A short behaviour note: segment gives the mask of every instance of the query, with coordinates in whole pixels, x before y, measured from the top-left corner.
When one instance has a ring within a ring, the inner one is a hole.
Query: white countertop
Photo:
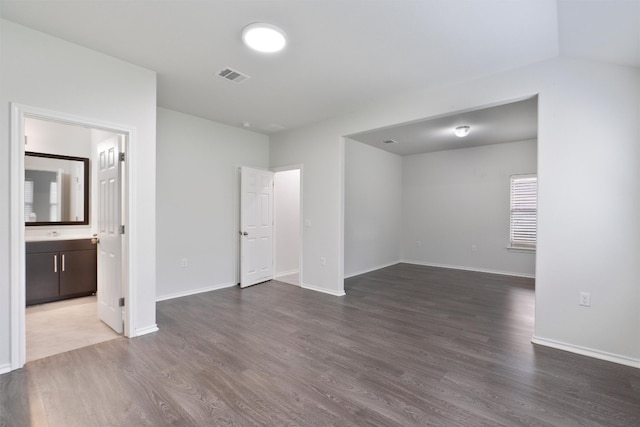
[[[85,234],[79,235],[71,235],[59,234],[57,235],[41,235],[25,236],[25,241],[27,242],[50,241],[71,240],[86,239],[90,239],[94,236]]]

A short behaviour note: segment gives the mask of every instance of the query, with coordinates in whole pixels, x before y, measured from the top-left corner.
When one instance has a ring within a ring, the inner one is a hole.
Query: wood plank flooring
[[[346,280],[346,297],[334,297],[273,281],[245,289],[231,288],[157,303],[159,332],[131,340],[121,338],[28,363],[24,369],[0,376],[0,426],[249,426],[253,425],[346,426],[640,426],[640,370],[531,344],[534,296],[533,280],[402,264]]]

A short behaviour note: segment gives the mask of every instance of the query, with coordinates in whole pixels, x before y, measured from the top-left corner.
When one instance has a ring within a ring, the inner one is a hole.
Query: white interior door
[[[265,170],[241,167],[240,222],[240,249],[241,253],[240,270],[240,286],[245,287],[272,279],[273,275],[273,172]]]
[[[99,318],[118,333],[123,333],[123,324],[122,309],[119,304],[122,294],[121,231],[121,201],[119,137],[115,136],[97,144],[98,174],[98,235],[99,239],[98,248],[98,274],[97,293]]]

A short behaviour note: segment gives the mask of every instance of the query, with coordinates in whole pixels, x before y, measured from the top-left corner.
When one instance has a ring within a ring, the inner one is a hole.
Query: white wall
[[[345,229],[344,236],[345,278],[398,263],[401,259],[402,211],[402,157],[347,138],[345,145]]]
[[[10,183],[9,103],[13,102],[77,116],[135,127],[138,158],[133,158],[131,166],[136,175],[134,218],[131,228],[132,250],[138,262],[132,267],[137,291],[135,296],[136,316],[132,321],[134,330],[141,332],[152,330],[155,326],[155,258],[148,255],[155,253],[155,125],[156,79],[155,73],[116,59],[0,19],[0,130],[0,172],[0,372],[7,369],[11,355],[10,320],[10,284],[11,266],[9,217],[10,207]]]
[[[279,171],[274,174],[274,201],[275,235],[275,277],[282,276],[299,272],[300,264],[300,169]]]
[[[271,140],[271,166],[300,163],[305,165],[304,216],[311,219],[313,225],[303,238],[305,280],[326,291],[343,290],[343,265],[334,257],[342,257],[344,224],[343,183],[344,145],[342,136],[387,126],[539,95],[538,173],[539,203],[538,244],[536,264],[536,317],[535,334],[538,342],[617,361],[640,366],[640,310],[636,309],[640,298],[640,180],[640,69],[569,59],[556,59],[437,90],[417,90],[377,103],[350,115],[275,135]],[[591,291],[593,305],[588,309],[577,304],[579,291]],[[320,268],[317,259],[327,255],[327,266]]]
[[[536,318],[535,335],[539,342],[561,347],[567,343],[571,350],[589,352],[595,349],[601,357],[640,366],[640,220],[640,70],[594,63],[569,62],[554,74],[541,98],[539,144],[539,242],[537,254]],[[592,305],[588,309],[576,303],[580,291],[590,292]]]
[[[84,127],[58,123],[51,121],[28,118],[25,121],[25,134],[27,137],[26,151],[90,158],[92,154],[91,147],[91,130]]]
[[[344,295],[343,276],[343,178],[344,142],[341,133],[337,133],[332,125],[319,124],[301,129],[282,133],[272,136],[270,140],[270,167],[275,168],[293,165],[303,165],[303,237],[302,241],[303,253],[301,287],[316,290],[334,295]],[[320,263],[321,257],[326,260],[325,266]]]
[[[509,243],[510,176],[515,174],[536,173],[536,140],[531,140],[408,156],[403,158],[403,229],[402,236],[403,258],[405,262],[511,274],[533,277],[535,273],[535,254],[506,250]]]
[[[237,165],[261,168],[268,168],[269,142],[267,136],[158,107],[157,116],[157,253],[157,299],[165,299],[235,285],[237,269],[238,213],[238,198]],[[187,267],[181,267],[181,262],[186,257]]]

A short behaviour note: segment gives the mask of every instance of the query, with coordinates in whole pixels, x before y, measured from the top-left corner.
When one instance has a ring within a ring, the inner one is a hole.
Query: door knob
[[[245,232],[240,231],[240,234],[244,236],[248,236],[248,232],[244,231]]]

